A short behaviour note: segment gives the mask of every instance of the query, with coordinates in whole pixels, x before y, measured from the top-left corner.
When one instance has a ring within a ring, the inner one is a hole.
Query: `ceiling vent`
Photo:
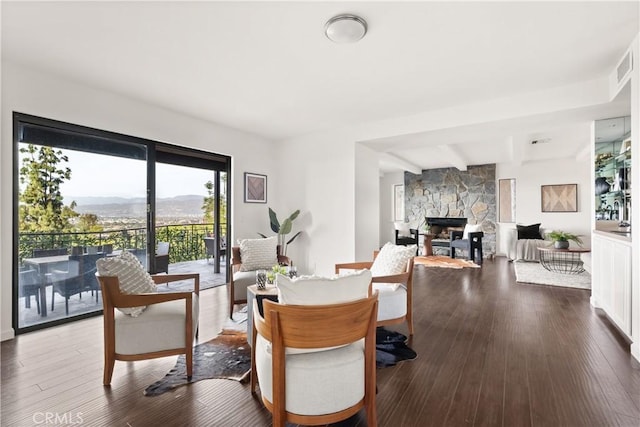
[[[536,139],[531,141],[531,145],[544,144],[549,143],[551,140],[551,138],[543,138],[539,139]]]
[[[632,68],[632,58],[631,51],[629,51],[622,60],[618,66],[616,71],[617,73],[617,83],[620,84],[627,76],[631,72]]]

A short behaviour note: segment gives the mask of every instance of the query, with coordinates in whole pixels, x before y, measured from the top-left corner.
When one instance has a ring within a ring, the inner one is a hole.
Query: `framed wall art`
[[[253,173],[245,172],[244,175],[244,183],[245,187],[244,198],[244,203],[267,203],[267,176]]]
[[[499,179],[499,209],[498,213],[499,215],[498,222],[510,223],[515,222],[515,178],[510,179]]]
[[[541,206],[542,212],[577,212],[577,184],[563,184],[559,185],[541,185]]]
[[[394,214],[394,221],[403,221],[403,223],[405,219],[404,202],[404,184],[397,184],[393,186]]]

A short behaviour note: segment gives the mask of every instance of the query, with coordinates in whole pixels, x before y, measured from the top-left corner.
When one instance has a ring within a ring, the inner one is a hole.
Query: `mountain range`
[[[146,212],[146,198],[141,197],[135,198],[90,196],[86,197],[65,197],[65,204],[75,201],[77,205],[75,211],[81,214],[88,213],[96,214],[100,218],[144,217]],[[204,196],[198,195],[182,195],[168,198],[160,198],[156,200],[157,217],[202,217],[203,213],[202,207]]]

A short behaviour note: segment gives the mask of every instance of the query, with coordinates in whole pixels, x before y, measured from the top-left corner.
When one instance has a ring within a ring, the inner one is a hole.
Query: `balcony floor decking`
[[[20,327],[23,328],[65,318],[65,298],[55,293],[53,310],[51,310],[52,286],[47,286],[46,291],[47,305],[47,316],[43,317],[38,314],[35,299],[31,297],[31,308],[25,308],[25,300],[21,297],[18,302],[18,314]],[[219,274],[214,273],[214,266],[213,261],[201,260],[187,261],[169,264],[169,274],[186,273],[200,273],[200,290],[217,287],[225,284],[227,267],[226,260],[222,259]],[[69,298],[69,317],[81,315],[102,309],[102,300],[99,294],[96,303],[96,295],[91,296],[91,292],[84,292],[79,295],[74,295]],[[158,286],[158,291],[162,292],[181,291],[192,289],[192,280],[177,282],[166,285],[165,284]]]

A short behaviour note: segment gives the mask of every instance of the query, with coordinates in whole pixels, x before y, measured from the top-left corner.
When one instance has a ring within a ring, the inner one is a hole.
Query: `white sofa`
[[[553,243],[549,240],[531,239],[517,239],[517,228],[508,229],[507,248],[507,256],[510,261],[522,261],[539,262],[539,247],[549,246]],[[585,252],[580,255],[585,270],[591,274],[591,252]],[[545,230],[540,227],[540,232],[542,236],[545,236]]]
[[[550,241],[538,239],[518,239],[517,228],[508,229],[507,248],[507,256],[510,261],[518,261],[522,260],[539,262],[539,252],[537,248],[550,245]],[[545,234],[544,229],[540,228],[540,232],[543,237]]]

